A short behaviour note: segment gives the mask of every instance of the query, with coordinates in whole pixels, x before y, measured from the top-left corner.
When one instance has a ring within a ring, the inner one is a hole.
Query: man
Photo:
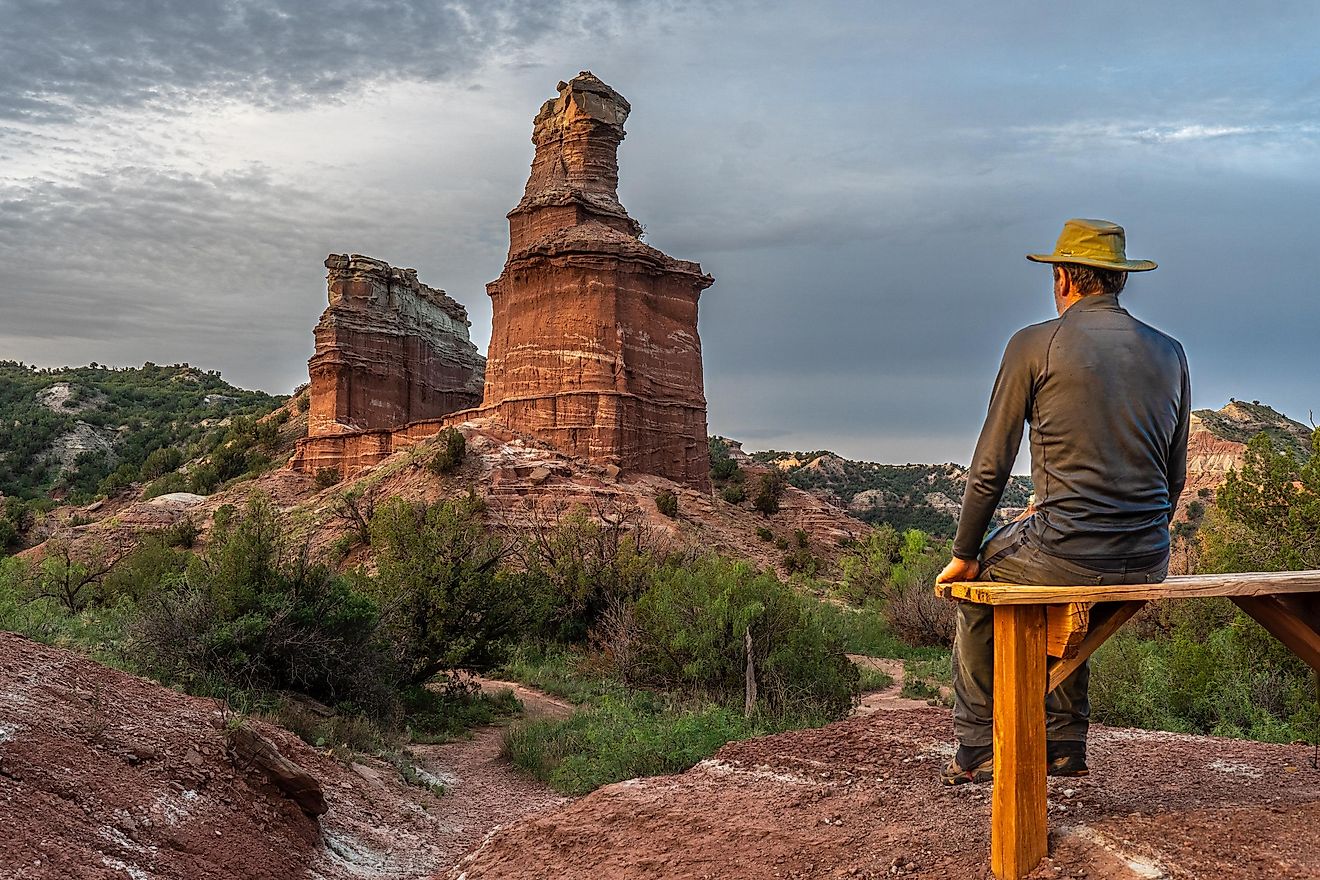
[[[1105,220],[1067,220],[1053,254],[1027,256],[1032,261],[1052,264],[1057,318],[1019,330],[1008,343],[969,473],[952,559],[937,579],[941,582],[984,580],[1046,585],[1125,584],[1163,581],[1168,569],[1170,519],[1184,485],[1190,408],[1190,386],[1186,358],[1179,342],[1131,317],[1118,303],[1128,273],[1156,269],[1155,262],[1126,259],[1124,229]],[[960,746],[942,778],[948,785],[992,779],[993,610],[989,606],[959,602],[954,648],[955,732]],[[1046,698],[1048,771],[1051,775],[1086,776],[1089,665],[1084,665]],[[983,538],[1011,472],[1025,423],[1029,423],[1032,472],[1036,501],[1026,515]]]

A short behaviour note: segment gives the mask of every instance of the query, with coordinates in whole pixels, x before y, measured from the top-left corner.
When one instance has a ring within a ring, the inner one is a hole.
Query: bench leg
[[[999,880],[1019,880],[1033,870],[1047,853],[1047,814],[1046,759],[1044,696],[1046,692],[1046,619],[1044,606],[1020,605],[999,605],[994,609],[994,711],[993,715],[994,783],[992,798],[991,867]]]

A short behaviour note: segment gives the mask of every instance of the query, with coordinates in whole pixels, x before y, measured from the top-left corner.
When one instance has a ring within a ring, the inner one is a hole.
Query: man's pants
[[[980,580],[1033,585],[1112,585],[1162,582],[1167,574],[1168,558],[1155,567],[1118,571],[1096,571],[1069,560],[1047,555],[1028,542],[1030,518],[1008,524],[992,532],[982,546]],[[971,747],[992,746],[993,680],[993,606],[959,601],[953,654],[954,712],[955,735],[962,745]],[[1088,695],[1090,665],[1088,660],[1046,698],[1047,740],[1086,742],[1090,710]]]

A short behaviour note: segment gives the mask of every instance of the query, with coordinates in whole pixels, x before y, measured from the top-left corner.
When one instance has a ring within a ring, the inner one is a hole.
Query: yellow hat
[[[1103,269],[1132,272],[1153,270],[1158,266],[1155,262],[1147,260],[1127,260],[1125,252],[1125,233],[1122,226],[1103,220],[1073,218],[1066,221],[1052,254],[1028,254],[1027,259],[1038,262],[1079,264]]]

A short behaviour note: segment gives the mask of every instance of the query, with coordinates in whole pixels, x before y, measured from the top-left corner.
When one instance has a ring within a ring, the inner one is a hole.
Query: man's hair
[[[1124,289],[1128,275],[1127,271],[1110,270],[1068,263],[1058,263],[1056,268],[1067,273],[1071,279],[1073,286],[1085,295],[1098,294],[1117,295]]]

